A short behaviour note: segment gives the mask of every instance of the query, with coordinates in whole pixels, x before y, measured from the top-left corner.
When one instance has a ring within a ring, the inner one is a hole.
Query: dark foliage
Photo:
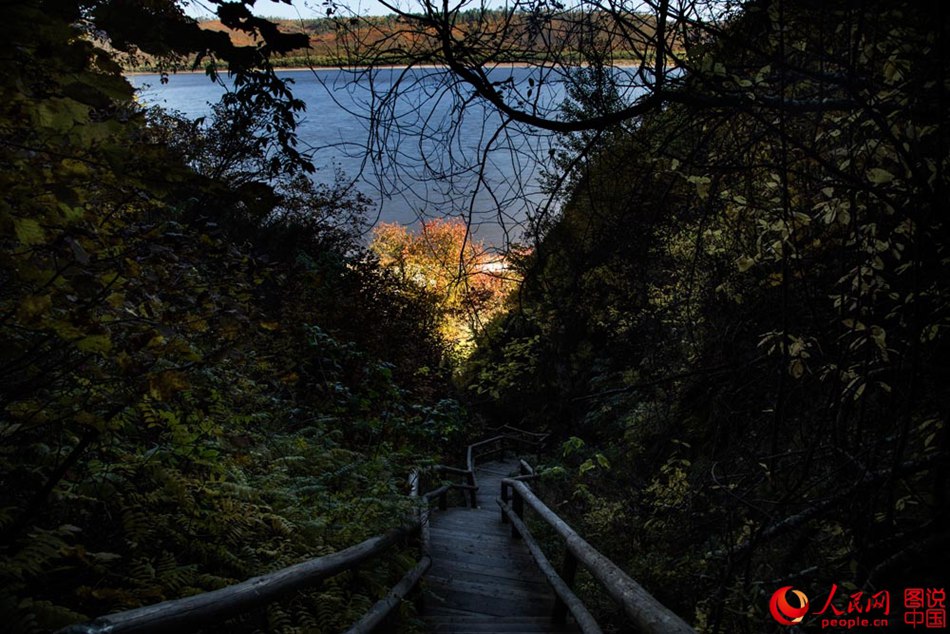
[[[180,52],[218,45],[198,38],[174,3],[20,3],[6,7],[5,71],[0,79],[0,440],[0,614],[7,632],[45,631],[113,611],[208,590],[351,545],[401,521],[408,509],[403,485],[408,468],[438,450],[460,415],[440,370],[441,348],[425,296],[386,274],[358,244],[364,202],[342,190],[314,188],[292,140],[293,99],[260,56],[236,70],[238,86],[207,127],[139,109],[111,54],[81,34],[106,29],[114,47],[135,43],[152,52]],[[411,560],[398,555],[356,575],[345,575],[285,604],[271,606],[256,625],[272,630],[338,631],[358,617]],[[241,17],[245,5],[220,5],[227,15],[268,37],[268,24]],[[224,48],[223,52],[243,64],[245,53]]]
[[[849,592],[945,585],[947,543],[948,287],[946,207],[948,128],[947,25],[908,3],[774,3],[749,3],[717,39],[688,44],[687,97],[636,122],[574,166],[572,195],[562,215],[547,227],[526,266],[522,302],[487,335],[468,372],[473,394],[494,397],[485,411],[507,421],[518,417],[567,439],[562,465],[552,472],[552,497],[608,552],[673,608],[707,631],[758,632],[781,628],[767,614],[768,597],[778,586],[791,584],[821,595],[835,583]]]

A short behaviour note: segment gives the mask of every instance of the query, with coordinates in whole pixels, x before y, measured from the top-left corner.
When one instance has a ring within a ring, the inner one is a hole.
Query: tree
[[[684,90],[703,97],[745,88],[748,103],[690,99],[645,116],[593,147],[585,161],[563,163],[574,171],[565,211],[548,224],[526,268],[520,309],[509,313],[474,357],[480,369],[516,367],[522,380],[503,382],[503,371],[473,373],[474,392],[501,391],[492,411],[586,441],[586,453],[567,443],[561,465],[572,474],[553,491],[580,527],[604,536],[601,543],[680,613],[694,613],[702,630],[754,633],[763,629],[770,586],[786,582],[825,593],[831,577],[866,593],[917,583],[939,585],[946,563],[946,339],[942,339],[950,300],[945,260],[948,114],[941,104],[946,84],[947,24],[937,25],[909,4],[822,4],[774,2],[751,3],[731,19],[730,31],[704,47],[707,69],[683,78]],[[610,469],[591,468],[598,450],[608,458]],[[685,602],[683,587],[697,588]]]
[[[308,45],[306,34],[281,32],[271,21],[254,16],[248,7],[254,4],[253,0],[209,0],[222,23],[229,28],[243,32],[252,38],[256,45],[234,45],[226,33],[202,29],[195,20],[186,16],[178,0],[159,0],[155,2],[137,2],[125,0],[77,0],[73,2],[37,4],[55,4],[55,13],[68,23],[82,25],[88,37],[106,42],[111,50],[133,57],[143,54],[155,60],[160,69],[177,68],[182,62],[194,69],[204,68],[211,81],[219,81],[217,62],[226,63],[235,88],[225,98],[239,104],[255,103],[257,117],[266,118],[263,135],[274,140],[282,152],[273,160],[286,162],[286,166],[314,170],[306,156],[298,151],[295,133],[297,115],[306,106],[292,96],[289,81],[277,76],[271,62],[271,57]],[[281,169],[279,161],[269,169]]]
[[[434,220],[421,223],[419,234],[402,225],[384,223],[376,227],[370,249],[378,256],[382,266],[393,271],[404,281],[416,285],[436,302],[442,316],[439,330],[455,354],[464,355],[471,351],[474,335],[484,324],[502,309],[507,295],[515,284],[511,277],[505,260],[486,251],[482,245],[470,239],[465,224],[459,221]]]
[[[459,421],[437,368],[440,352],[428,306],[405,295],[335,219],[361,217],[361,201],[300,181],[307,169],[285,146],[293,146],[284,115],[294,112],[284,85],[270,85],[268,68],[248,68],[247,92],[238,91],[206,129],[146,113],[136,104],[113,54],[92,31],[108,26],[114,47],[145,40],[151,51],[186,51],[205,42],[171,2],[20,2],[7,6],[0,95],[0,481],[0,619],[10,632],[46,632],[110,612],[212,589],[360,541],[401,521],[408,509],[400,487],[408,464],[417,463],[416,449],[439,442]],[[372,588],[358,580],[325,587],[278,606],[245,626],[276,630],[291,619],[311,629],[321,626],[344,628],[376,597]],[[386,588],[400,565],[383,562],[368,584]],[[212,136],[224,131],[245,133],[241,139]],[[245,54],[220,45],[239,61]],[[185,39],[166,46],[162,37]]]

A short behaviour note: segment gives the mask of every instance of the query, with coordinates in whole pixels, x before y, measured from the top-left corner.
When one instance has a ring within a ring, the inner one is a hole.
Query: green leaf
[[[571,436],[562,446],[562,455],[566,457],[582,448],[585,444],[583,440],[575,436]]]

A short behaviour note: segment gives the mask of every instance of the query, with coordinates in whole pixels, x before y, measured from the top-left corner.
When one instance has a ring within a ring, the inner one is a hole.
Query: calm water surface
[[[498,115],[475,99],[462,104],[449,88],[455,79],[443,69],[426,68],[377,70],[373,76],[334,69],[282,71],[280,75],[294,80],[293,92],[308,105],[297,131],[302,145],[313,151],[318,171],[313,180],[328,185],[341,178],[374,201],[369,220],[413,224],[424,218],[456,216],[471,222],[477,238],[497,246],[521,239],[524,221],[546,200],[539,187],[542,164],[554,139],[551,135],[509,125],[504,128]],[[136,75],[128,78],[138,90],[141,102],[176,110],[192,118],[208,115],[226,88],[211,82],[204,74],[173,74],[165,85],[157,75]],[[557,83],[536,82],[537,70],[522,68],[502,68],[492,71],[491,77],[541,110],[553,110],[564,100],[564,90]],[[371,138],[370,131],[377,120],[391,121],[382,134]],[[469,97],[471,91],[462,88],[461,97]]]

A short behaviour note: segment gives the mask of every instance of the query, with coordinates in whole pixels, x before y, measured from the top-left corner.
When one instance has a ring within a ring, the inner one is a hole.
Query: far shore
[[[279,72],[292,72],[338,70],[357,72],[373,69],[378,70],[398,70],[407,69],[411,66],[404,64],[393,64],[391,65],[367,66],[339,66],[321,65],[293,67],[276,67],[275,70]],[[542,67],[541,65],[522,62],[495,63],[490,68],[529,68]],[[182,69],[180,70],[167,71],[168,75],[183,74],[207,74],[205,69]],[[158,71],[123,71],[123,75],[128,76],[157,75],[162,74]],[[639,66],[634,60],[618,60],[611,66],[627,68]],[[412,65],[412,68],[429,69],[448,69],[448,65],[426,64]],[[222,73],[227,73],[227,69],[218,69]],[[556,68],[553,66],[545,66],[549,68]]]

